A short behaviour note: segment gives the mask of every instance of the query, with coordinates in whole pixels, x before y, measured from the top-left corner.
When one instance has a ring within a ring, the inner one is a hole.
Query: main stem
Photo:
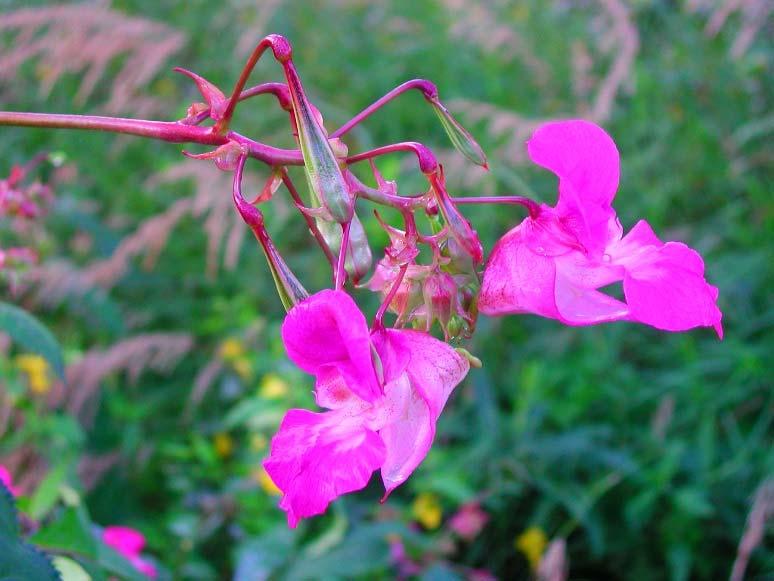
[[[174,143],[194,142],[209,145],[223,145],[228,141],[227,137],[214,134],[207,128],[185,125],[175,122],[170,122],[84,115],[14,112],[0,111],[0,126],[13,126],[86,130],[119,133],[147,137]]]

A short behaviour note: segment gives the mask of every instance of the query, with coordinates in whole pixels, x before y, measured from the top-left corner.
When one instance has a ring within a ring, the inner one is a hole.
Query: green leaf
[[[18,520],[18,514],[13,497],[5,486],[0,485],[0,536],[17,536],[19,531]]]
[[[67,475],[67,464],[60,464],[50,471],[39,485],[31,499],[29,509],[30,516],[34,520],[39,520],[48,513],[58,500],[60,495],[60,486],[64,481]]]
[[[45,358],[60,378],[64,379],[64,362],[60,345],[49,330],[37,319],[22,309],[8,303],[0,302],[0,330],[5,332],[25,349],[37,353]]]
[[[97,543],[92,532],[90,519],[83,507],[67,507],[58,518],[40,529],[31,539],[35,544],[48,549],[52,549],[94,559],[98,558],[98,550]]]
[[[62,578],[62,581],[92,581],[92,577],[88,573],[79,563],[67,557],[58,556],[53,559],[53,564],[60,574]]]
[[[49,560],[47,556],[33,547],[22,542],[19,537],[18,516],[13,497],[5,487],[0,486],[0,581],[16,581],[28,579],[38,581],[61,581],[61,577]]]
[[[132,564],[112,548],[100,542],[97,546],[98,554],[98,563],[107,571],[116,575],[121,579],[125,581],[148,581],[148,578],[137,570]]]

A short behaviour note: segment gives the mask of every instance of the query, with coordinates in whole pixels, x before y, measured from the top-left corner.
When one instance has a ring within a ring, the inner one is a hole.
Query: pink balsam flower
[[[611,204],[619,183],[619,154],[613,140],[599,127],[589,122],[575,120],[549,123],[539,128],[527,143],[530,159],[559,176],[559,195],[556,207],[541,205],[538,211],[506,234],[494,247],[484,274],[479,304],[480,312],[487,314],[532,313],[558,320],[569,325],[586,325],[619,320],[637,321],[667,331],[683,331],[699,326],[712,326],[722,339],[721,313],[716,304],[718,289],[705,281],[703,260],[697,252],[680,242],[662,242],[645,221],[639,221],[626,236]],[[598,288],[623,280],[625,303],[601,292]]]
[[[0,464],[0,481],[8,490],[13,496],[19,496],[19,491],[14,486],[13,482],[13,478],[9,470],[4,466]]]
[[[157,577],[157,570],[153,563],[141,557],[141,554],[146,542],[143,534],[133,528],[121,526],[108,526],[103,529],[102,537],[102,541],[128,560],[135,569],[149,578],[154,579]]]
[[[283,341],[290,359],[302,369],[316,377],[316,403],[330,411],[318,413],[300,409],[289,409],[272,441],[270,457],[264,462],[265,469],[283,494],[279,507],[287,512],[289,527],[295,527],[300,519],[323,513],[331,501],[341,495],[364,488],[374,471],[379,469],[387,494],[406,480],[427,454],[435,434],[435,424],[452,390],[466,376],[469,362],[448,345],[425,333],[411,330],[380,329],[370,333],[364,316],[350,297],[342,291],[324,290],[295,306],[288,314],[282,328]]]

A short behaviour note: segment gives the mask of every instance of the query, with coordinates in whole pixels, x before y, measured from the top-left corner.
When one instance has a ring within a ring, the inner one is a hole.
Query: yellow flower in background
[[[262,467],[252,472],[253,479],[257,482],[264,492],[271,496],[278,496],[282,494],[282,492],[276,485],[263,467]]]
[[[230,362],[235,372],[239,375],[242,380],[246,381],[252,378],[253,373],[251,364],[249,360],[245,357],[239,357]]]
[[[266,436],[260,433],[256,433],[251,436],[250,441],[250,445],[252,450],[256,452],[261,452],[265,450],[268,444]]]
[[[41,395],[47,393],[51,385],[48,362],[40,355],[26,354],[16,356],[16,365],[22,372],[26,374],[30,390],[34,393]]]
[[[548,543],[548,538],[542,529],[533,525],[527,529],[520,535],[516,539],[515,546],[519,551],[523,553],[533,570],[537,570],[539,564],[544,551]]]
[[[271,373],[264,376],[259,389],[259,396],[266,399],[280,399],[286,396],[289,390],[287,382],[277,375]]]
[[[230,435],[226,433],[219,433],[214,436],[213,444],[217,455],[221,458],[226,458],[232,455],[234,448],[234,442]]]
[[[415,519],[427,529],[436,529],[440,526],[442,518],[442,508],[437,496],[431,493],[422,492],[417,496],[412,505],[412,513]]]
[[[244,356],[245,352],[244,344],[239,339],[233,338],[226,338],[221,344],[219,348],[219,355],[225,360],[231,362],[240,357]]]

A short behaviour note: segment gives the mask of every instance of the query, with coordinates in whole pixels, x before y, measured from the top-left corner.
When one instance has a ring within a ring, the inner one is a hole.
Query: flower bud
[[[457,302],[457,289],[455,281],[449,274],[442,272],[437,272],[427,277],[424,282],[423,287],[423,296],[427,312],[428,328],[432,323],[433,319],[437,319],[444,333],[446,339],[449,339],[449,330],[448,326]]]
[[[471,258],[476,265],[483,261],[483,248],[475,230],[473,230],[470,224],[463,216],[446,191],[443,185],[443,177],[441,173],[440,179],[437,175],[432,177],[432,182],[439,208],[452,236],[459,244],[462,248]]]
[[[353,214],[350,228],[348,248],[345,263],[345,269],[355,283],[362,279],[370,270],[372,263],[372,252],[363,226],[357,215]],[[341,250],[342,230],[341,225],[323,220],[318,218],[317,225],[331,251],[335,255]]]
[[[354,213],[354,197],[350,191],[321,121],[319,114],[307,100],[294,67],[290,62],[284,64],[298,132],[298,139],[304,162],[304,169],[311,192],[318,203],[328,211],[333,220],[341,224],[349,223]]]
[[[488,169],[487,159],[482,149],[469,132],[455,119],[444,105],[436,99],[432,99],[430,102],[443,127],[455,148],[467,158],[474,163]]]
[[[265,255],[279,296],[286,310],[290,310],[294,306],[308,297],[308,293],[286,263],[274,244],[265,228],[263,216],[260,210],[247,202],[236,186],[233,192],[233,199],[236,207],[241,216],[253,232],[256,238],[260,243]]]

